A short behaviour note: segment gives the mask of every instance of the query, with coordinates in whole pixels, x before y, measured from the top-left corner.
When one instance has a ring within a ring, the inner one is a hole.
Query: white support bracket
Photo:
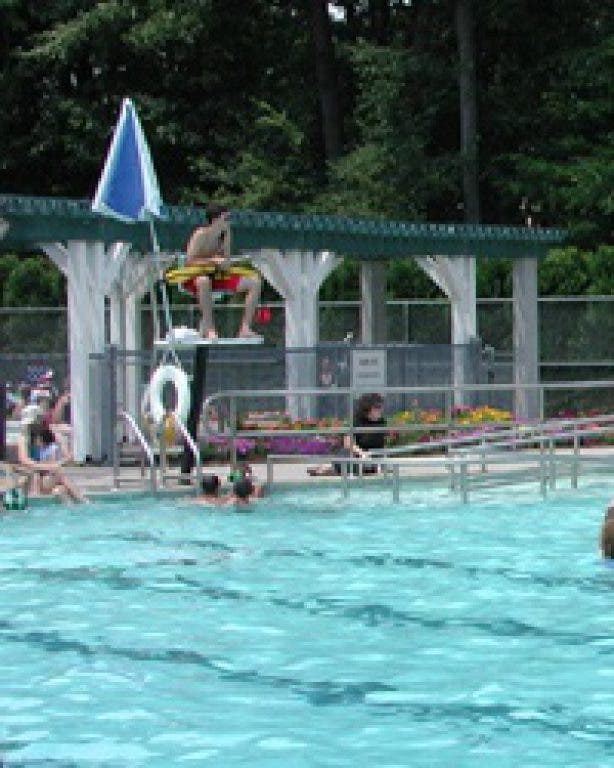
[[[465,354],[458,349],[460,345],[464,347],[477,337],[476,272],[476,264],[475,257],[469,256],[452,257],[437,255],[425,257],[416,257],[417,263],[449,298],[451,303],[451,341],[454,346],[453,379],[454,386],[462,386],[470,383],[470,366]],[[460,406],[470,402],[470,393],[464,393],[459,389],[454,393],[455,405]]]
[[[285,252],[266,249],[251,255],[250,259],[263,275],[284,298],[286,317],[286,348],[290,350],[300,348],[312,348],[317,345],[319,336],[318,299],[320,287],[325,279],[341,262],[341,258],[330,252],[292,251]],[[290,353],[288,358],[287,379],[288,389],[316,386],[316,361],[313,353]],[[290,398],[288,408],[293,418],[308,418],[315,412],[313,398]]]

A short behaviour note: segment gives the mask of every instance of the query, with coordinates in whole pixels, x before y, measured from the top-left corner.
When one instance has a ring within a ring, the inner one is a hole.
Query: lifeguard
[[[210,204],[207,208],[208,225],[196,228],[190,237],[187,246],[187,261],[183,268],[175,271],[175,278],[172,270],[166,275],[170,282],[182,282],[185,289],[197,298],[201,314],[200,331],[205,339],[218,339],[213,319],[213,291],[221,291],[235,293],[245,293],[245,306],[241,323],[237,335],[241,338],[252,338],[258,336],[251,327],[260,296],[261,280],[257,272],[245,266],[232,266],[228,259],[227,232],[227,208],[216,204]],[[185,276],[184,280],[179,280],[180,276]]]

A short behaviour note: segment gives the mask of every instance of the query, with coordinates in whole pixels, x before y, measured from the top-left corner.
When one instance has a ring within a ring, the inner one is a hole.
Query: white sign
[[[381,349],[379,350],[352,350],[352,387],[358,389],[376,391],[386,386],[387,375],[386,374],[386,350]]]

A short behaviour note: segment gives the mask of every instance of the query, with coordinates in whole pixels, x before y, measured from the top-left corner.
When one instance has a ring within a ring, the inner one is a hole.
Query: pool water
[[[595,482],[575,493],[561,492],[544,502],[532,488],[495,491],[462,507],[447,491],[427,486],[403,491],[399,505],[382,489],[354,490],[345,501],[334,488],[262,499],[251,514],[205,509],[177,501],[120,500],[70,508],[52,505],[0,517],[0,764],[5,768],[32,766],[343,766],[360,767],[609,766],[614,765],[614,573],[597,558],[598,529],[613,487]]]

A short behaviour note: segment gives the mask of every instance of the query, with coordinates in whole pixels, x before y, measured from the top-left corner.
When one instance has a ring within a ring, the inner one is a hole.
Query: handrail
[[[119,411],[118,418],[122,418],[126,422],[133,432],[146,456],[150,467],[150,481],[152,492],[156,493],[157,489],[155,458],[153,450],[146,440],[136,421],[132,415],[125,411]],[[119,453],[116,440],[114,440],[113,463],[113,475],[115,488],[119,487]]]
[[[589,457],[580,455],[575,453],[571,456],[530,452],[530,454],[520,453],[512,456],[493,453],[489,458],[489,463],[496,465],[517,465],[511,469],[515,478],[519,473],[523,480],[528,479],[527,470],[532,466],[536,469],[542,495],[546,496],[548,486],[552,489],[556,488],[557,466],[570,465],[569,474],[572,488],[578,488],[579,464],[591,464],[594,470],[605,467],[611,473],[613,461],[611,456]],[[406,457],[394,458],[381,457],[374,461],[374,457],[361,458],[328,454],[308,457],[319,463],[335,463],[341,466],[341,474],[333,476],[342,481],[343,496],[347,497],[349,492],[348,479],[350,475],[349,465],[363,465],[376,463],[392,475],[393,501],[399,501],[400,469],[415,467],[415,458]],[[470,468],[475,461],[470,454],[450,454],[440,456],[420,457],[420,468],[429,467],[447,470],[451,478],[450,488],[459,490],[462,503],[468,503],[471,484],[484,476],[482,472],[471,472]],[[266,462],[267,466],[267,486],[271,487],[273,483],[273,469],[276,464],[293,464],[304,463],[305,456],[268,454]],[[510,479],[510,475],[497,472],[492,475],[491,484],[501,484]],[[480,483],[484,488],[484,482],[481,478]],[[386,473],[381,478],[386,480]],[[361,471],[359,477],[363,476]]]
[[[354,427],[351,422],[351,416],[354,400],[368,390],[349,387],[320,388],[228,390],[211,394],[204,400],[203,407],[205,411],[218,401],[226,399],[230,400],[231,413],[236,414],[236,404],[238,399],[252,397],[300,398],[312,396],[348,396],[348,418],[349,424],[336,427],[299,430],[301,436],[316,435],[346,435],[382,431],[382,427]],[[556,390],[614,388],[614,381],[608,380],[575,382],[542,382],[538,384],[479,384],[413,387],[380,387],[377,392],[383,396],[395,394],[411,395],[416,394],[446,394],[446,406],[456,392],[527,391],[539,391],[543,402],[543,391]],[[236,442],[238,438],[270,437],[296,435],[297,430],[236,430],[236,418],[231,418],[231,434],[205,429],[205,434],[214,437],[230,438],[232,456],[236,457]],[[417,424],[396,424],[387,428],[399,432],[409,432],[419,430],[433,430],[446,431],[453,427],[458,429],[462,426],[447,420],[436,424],[423,425]],[[543,419],[514,425],[513,429],[525,429],[544,424]],[[456,438],[448,438],[443,441],[432,441],[427,444],[420,444],[420,448],[439,442],[446,443],[438,447],[443,447]],[[407,450],[405,447],[387,449],[382,453],[386,455]],[[572,423],[573,420],[552,420],[553,425],[558,424]],[[587,423],[594,422],[597,417],[582,417]],[[469,438],[463,437],[456,439],[461,442]],[[509,422],[500,422],[502,426]],[[498,424],[490,423],[493,427]]]
[[[475,443],[480,447],[487,444],[491,447],[503,447],[527,445],[544,440],[558,439],[563,440],[572,440],[577,437],[606,433],[610,430],[602,426],[585,430],[577,430],[576,426],[586,424],[614,424],[614,414],[604,414],[603,416],[589,417],[581,417],[577,419],[556,419],[515,425],[505,428],[473,434],[450,437],[439,440],[381,449],[371,451],[371,456],[389,456],[400,455],[406,452],[411,453],[429,448],[450,448],[459,451],[469,451]],[[570,427],[570,431],[553,432],[548,429]],[[520,436],[525,431],[531,433]]]
[[[195,492],[200,494],[202,475],[202,464],[199,447],[183,423],[174,411],[172,414],[175,424],[178,428],[183,438],[186,442],[191,452],[195,462],[196,478]]]

